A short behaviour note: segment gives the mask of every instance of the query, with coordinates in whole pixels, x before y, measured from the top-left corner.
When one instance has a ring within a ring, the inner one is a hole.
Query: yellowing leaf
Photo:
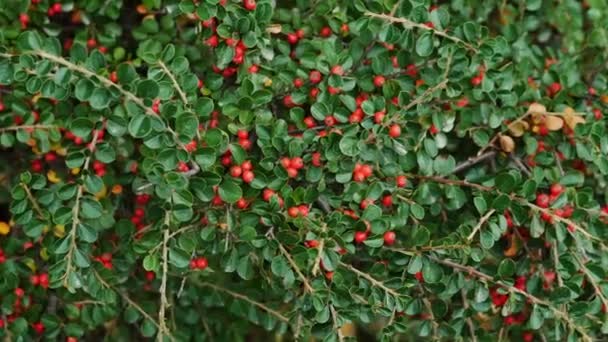
[[[525,131],[529,129],[529,125],[527,122],[523,121],[517,121],[512,123],[508,126],[510,131],[511,135],[515,137],[519,137],[523,135]]]
[[[585,119],[573,110],[572,108],[568,107],[564,112],[563,119],[566,124],[570,129],[574,130],[575,126],[580,123],[585,123]]]
[[[513,139],[509,136],[505,135],[501,135],[499,139],[500,146],[503,151],[508,153],[512,152],[515,148],[515,143]]]
[[[564,122],[561,117],[550,115],[545,118],[544,123],[548,130],[552,131],[556,131],[562,129]]]
[[[529,108],[528,111],[529,113],[536,114],[542,114],[546,113],[546,108],[544,105],[537,103],[532,103]]]

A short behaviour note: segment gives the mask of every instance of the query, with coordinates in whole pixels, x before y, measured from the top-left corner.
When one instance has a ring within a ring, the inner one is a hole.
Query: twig
[[[467,324],[472,342],[477,342],[477,338],[475,332],[475,327],[470,317],[467,317],[465,320]],[[469,309],[469,305],[464,289],[462,289],[461,292],[461,296],[463,303],[463,307],[465,311]]]
[[[279,241],[275,239],[279,247],[280,252],[286,257],[288,261],[291,266],[296,272],[303,283],[305,291],[311,293],[315,292],[314,291],[305,275],[302,273],[300,269],[292,258],[288,251],[287,251]]]
[[[285,323],[289,323],[289,319],[281,313],[263,304],[252,299],[245,295],[232,291],[228,289],[215,284],[210,283],[206,282],[201,282],[196,280],[192,280],[192,283],[199,286],[211,288],[217,291],[223,292],[233,297],[247,302],[263,310]]]
[[[311,272],[313,276],[317,276],[320,266],[321,259],[324,252],[325,242],[325,238],[321,236],[319,243],[319,245],[317,249],[317,256],[315,259],[313,266],[312,272]],[[321,227],[323,235],[324,234],[325,234],[327,230],[327,226],[324,222]]]
[[[340,266],[341,266],[351,271],[357,275],[367,280],[375,286],[396,297],[400,297],[401,295],[399,293],[392,289],[385,286],[383,282],[377,280],[370,275],[359,270],[351,265],[347,264],[343,262],[340,262]]]
[[[335,309],[333,305],[329,305],[329,307],[331,314],[333,323],[333,327],[337,334],[338,338],[338,339],[340,342],[344,341],[344,337],[342,333],[341,328],[338,323],[337,318],[337,314]]]
[[[14,126],[4,127],[0,128],[0,133],[11,131],[26,130],[32,130],[39,129],[43,130],[58,129],[59,127],[52,125],[21,125],[19,126]]]
[[[495,157],[497,153],[496,151],[489,151],[482,154],[482,155],[470,158],[463,162],[462,162],[456,166],[452,172],[453,173],[455,174],[468,169],[473,166],[484,161]]]
[[[184,104],[189,105],[187,98],[185,93],[181,88],[175,77],[172,73],[167,67],[162,60],[159,60],[157,64],[159,65],[164,72],[170,79]]]
[[[456,270],[488,282],[494,283],[504,288],[510,292],[519,294],[527,298],[532,303],[544,306],[553,312],[554,315],[580,334],[583,338],[584,341],[593,341],[584,328],[575,323],[573,319],[568,316],[567,312],[561,311],[550,303],[515,287],[496,279],[491,276],[479,271],[472,267],[462,265],[458,263],[450,261],[451,260],[437,258],[433,256],[427,256],[433,261]]]
[[[385,20],[395,23],[399,23],[403,24],[407,28],[416,28],[424,30],[433,32],[437,35],[450,40],[456,43],[463,45],[467,49],[478,54],[479,50],[470,44],[457,37],[448,34],[443,31],[418,23],[412,21],[408,19],[402,18],[398,18],[391,15],[381,14],[370,12],[365,12],[364,15]]]
[[[427,298],[423,297],[422,300],[427,310],[430,317],[432,328],[433,326],[433,340],[437,341],[439,338],[438,331],[439,325],[436,320],[434,314],[432,310],[432,306],[430,302]],[[419,286],[422,288],[421,284]]]
[[[157,341],[162,342],[164,336],[168,334],[168,330],[166,325],[165,318],[166,309],[168,305],[166,293],[167,280],[168,272],[168,251],[169,231],[169,227],[165,227],[164,232],[163,244],[162,251],[162,272],[161,284],[159,289],[160,297],[160,305],[159,309],[158,318],[160,326],[157,336]],[[166,217],[169,217],[168,213]]]
[[[39,218],[44,219],[44,215],[41,208],[40,207],[34,196],[32,195],[31,191],[27,185],[28,184],[22,183],[21,184],[21,185],[25,191],[29,201],[30,201],[36,213]]]
[[[481,228],[485,222],[487,222],[490,217],[495,213],[495,209],[492,209],[486,213],[480,220],[471,233],[467,238],[470,244],[471,240],[472,241],[476,234]]]
[[[608,308],[608,301],[604,295],[601,288],[596,281],[594,277],[594,276],[585,265],[585,264],[580,257],[580,256],[575,253],[571,253],[576,260],[579,265],[580,265],[581,269],[592,286],[593,287],[596,294],[600,299],[602,303],[604,308]]]
[[[511,161],[513,161],[518,168],[519,169],[528,177],[532,176],[531,175],[531,173],[525,165],[526,164],[522,163],[521,159],[513,154],[514,153],[509,153],[509,157]]]
[[[403,107],[403,110],[406,111],[418,105],[427,101],[427,97],[432,94],[436,91],[442,89],[446,87],[448,83],[448,79],[444,79],[443,81],[436,85],[432,87],[427,89],[420,95]],[[383,127],[387,127],[392,123],[400,116],[395,114],[383,123]]]

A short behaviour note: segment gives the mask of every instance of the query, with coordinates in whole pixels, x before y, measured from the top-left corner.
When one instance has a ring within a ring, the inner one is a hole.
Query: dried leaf
[[[519,246],[516,234],[512,234],[508,236],[508,246],[509,247],[504,250],[504,256],[508,257],[512,257],[516,256],[519,250]]]
[[[515,148],[515,143],[513,139],[509,136],[505,135],[501,135],[499,139],[500,146],[503,151],[508,153],[512,152]]]
[[[529,108],[528,111],[529,113],[536,114],[542,114],[546,113],[546,108],[544,105],[537,103],[532,103]]]
[[[575,126],[580,123],[585,123],[585,119],[581,116],[576,113],[572,108],[568,107],[564,112],[563,119],[568,127],[573,130],[574,130]]]
[[[273,34],[276,34],[281,33],[282,29],[282,26],[279,24],[271,24],[273,25],[269,25],[266,29],[266,32]]]
[[[552,131],[556,131],[562,129],[564,122],[561,117],[551,115],[547,115],[549,116],[545,117],[544,123],[548,130]]]
[[[514,122],[509,125],[509,130],[512,136],[517,137],[519,137],[523,135],[525,131],[529,129],[529,125],[527,122],[523,121],[516,121],[518,122]]]

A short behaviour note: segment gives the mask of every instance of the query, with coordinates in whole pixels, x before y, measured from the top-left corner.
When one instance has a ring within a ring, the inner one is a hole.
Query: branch
[[[351,265],[347,264],[343,262],[340,262],[340,266],[341,266],[351,271],[361,277],[367,280],[375,286],[396,297],[400,297],[401,295],[399,293],[392,289],[385,286],[383,282],[377,280],[370,275],[359,270]]]
[[[27,185],[28,184],[22,183],[21,184],[21,185],[25,191],[27,196],[33,207],[36,213],[39,218],[44,219],[44,215],[41,208],[40,207],[34,196],[32,195],[31,191]]]
[[[281,321],[285,323],[289,323],[289,319],[281,313],[263,304],[252,299],[247,296],[230,290],[221,286],[206,282],[201,282],[196,280],[192,280],[193,284],[203,287],[208,287],[220,292],[223,292],[233,297],[247,302],[259,308],[275,317]]]
[[[313,276],[316,276],[319,270],[322,257],[322,255],[324,252],[325,239],[322,237],[319,242],[318,250],[318,254],[316,258],[315,259],[313,266],[312,273]],[[326,233],[327,229],[327,226],[324,222],[322,225],[322,234]]]
[[[169,240],[169,228],[165,226],[164,234],[162,250],[162,272],[161,284],[159,289],[160,297],[160,306],[159,308],[158,319],[160,326],[157,336],[157,341],[162,342],[164,336],[168,334],[168,331],[165,320],[165,313],[168,306],[166,291],[168,271],[168,249],[167,245]]]
[[[495,209],[491,209],[493,210],[488,211],[480,220],[471,233],[468,237],[467,239],[469,243],[472,241],[476,234],[481,228],[485,222],[487,222],[490,217],[495,213]]]
[[[33,130],[37,129],[44,130],[58,129],[59,127],[58,126],[50,125],[22,125],[18,126],[12,126],[0,128],[0,133],[8,132],[8,131],[29,130]]]
[[[398,18],[391,15],[381,14],[370,12],[365,12],[364,15],[388,21],[394,23],[399,23],[403,24],[407,28],[416,28],[432,32],[437,35],[450,40],[458,44],[462,45],[467,49],[475,53],[479,52],[474,46],[468,43],[457,37],[448,34],[443,31],[418,23],[412,21],[404,18]]]
[[[477,342],[477,338],[475,332],[475,327],[470,317],[467,317],[465,320],[469,329],[469,332],[471,336],[471,341],[473,342]],[[463,303],[463,307],[465,311],[469,309],[469,305],[464,289],[461,290],[461,295]]]
[[[498,152],[494,151],[489,151],[481,155],[470,158],[463,162],[462,162],[456,166],[452,172],[453,173],[455,174],[468,169],[473,166],[488,159],[494,158]]]
[[[314,291],[310,284],[308,279],[306,278],[288,252],[282,245],[279,241],[275,239],[278,244],[279,248],[281,252],[287,259],[291,266],[296,272],[300,278],[303,283],[306,292],[313,293]]]
[[[602,303],[604,308],[608,308],[608,301],[604,295],[601,288],[596,281],[594,277],[594,276],[585,265],[585,263],[581,260],[580,256],[575,253],[572,253],[573,256],[579,265],[580,265],[581,269],[592,286],[593,287],[596,294],[600,299]]]
[[[338,324],[337,318],[337,314],[335,309],[333,305],[330,305],[329,307],[331,314],[333,323],[333,327],[337,334],[339,342],[343,342],[344,341],[344,337],[340,327]]]
[[[164,63],[164,62],[160,60],[159,59],[158,64],[164,72],[170,79],[179,95],[181,99],[185,105],[189,105],[186,95],[182,89],[174,76]]]
[[[510,292],[519,294],[527,298],[532,303],[544,306],[553,312],[556,317],[560,319],[570,327],[578,332],[582,336],[584,341],[593,341],[584,328],[575,323],[573,319],[568,316],[567,312],[558,309],[550,303],[535,296],[499,280],[494,279],[493,277],[477,270],[473,267],[461,265],[461,264],[444,259],[440,259],[433,256],[428,256],[431,260],[460,272],[473,276],[485,281],[497,284]]]

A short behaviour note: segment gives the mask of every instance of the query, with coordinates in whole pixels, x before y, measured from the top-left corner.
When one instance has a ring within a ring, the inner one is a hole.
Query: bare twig
[[[35,129],[45,130],[58,129],[59,127],[52,125],[22,125],[18,126],[14,126],[4,127],[0,128],[0,133],[8,132],[8,131],[29,130],[37,130]]]
[[[481,155],[470,158],[463,162],[457,165],[452,172],[453,173],[455,174],[468,169],[471,167],[488,159],[494,158],[497,154],[496,151],[489,151]]]
[[[275,239],[279,247],[280,252],[285,256],[291,266],[298,275],[300,279],[303,283],[305,291],[311,293],[315,292],[314,291],[310,284],[309,280],[306,277],[301,271],[289,253],[278,240]]]
[[[340,262],[340,266],[341,266],[349,270],[354,273],[358,276],[363,278],[370,282],[373,286],[377,287],[394,296],[397,297],[401,296],[399,293],[392,289],[385,286],[383,282],[377,280],[370,275],[366,273],[359,270],[351,265],[347,264],[343,262]]]
[[[426,25],[414,22],[408,19],[402,18],[398,18],[391,15],[381,14],[370,12],[365,12],[364,15],[388,21],[395,23],[399,23],[403,24],[407,28],[417,28],[423,30],[430,31],[437,35],[452,41],[463,46],[467,49],[473,52],[478,53],[477,48],[470,44],[457,37],[450,35],[447,33]]]
[[[201,282],[193,279],[192,283],[199,286],[212,288],[217,291],[225,293],[233,297],[247,302],[268,313],[281,321],[285,323],[289,323],[289,319],[281,313],[261,303],[254,300],[247,296],[233,291],[215,284],[210,283],[206,282]]]
[[[602,303],[604,308],[608,308],[608,301],[601,288],[596,281],[595,277],[585,265],[583,261],[577,253],[572,253],[573,257],[575,258],[577,262],[580,266],[587,279],[592,286],[596,294],[599,298]]]
[[[477,342],[477,338],[475,332],[475,327],[470,317],[466,317],[465,321],[466,321],[471,339],[472,342]],[[465,289],[461,290],[461,296],[463,304],[463,307],[465,311],[469,309],[469,304],[464,290]]]
[[[159,60],[157,64],[160,66],[163,71],[169,78],[173,84],[175,89],[179,95],[184,104],[185,105],[189,105],[186,94],[185,93],[180,86],[175,77],[165,64],[163,61]]]
[[[26,193],[26,195],[28,199],[31,203],[38,217],[42,219],[44,218],[44,215],[41,208],[40,207],[34,196],[32,195],[31,191],[27,185],[28,184],[22,183],[21,184],[21,185]]]
[[[324,252],[325,242],[325,238],[321,236],[319,243],[319,245],[317,249],[317,256],[315,259],[313,266],[312,272],[311,272],[313,276],[317,276],[318,271],[319,271],[321,259]],[[322,231],[323,235],[327,230],[327,226],[324,222],[321,227]]]
[[[169,231],[169,227],[165,227],[164,232],[162,252],[162,273],[161,284],[159,289],[160,297],[160,304],[159,308],[158,319],[160,327],[157,336],[157,341],[162,342],[164,336],[168,334],[168,330],[166,324],[165,317],[166,309],[168,306],[166,291],[168,272],[168,251]],[[168,214],[165,216],[169,216]]]
[[[333,329],[336,331],[338,338],[339,341],[342,342],[344,341],[344,337],[342,332],[341,330],[341,326],[339,326],[337,319],[337,314],[335,309],[333,305],[329,305],[330,312],[332,317],[333,325]]]
[[[471,242],[475,236],[476,234],[481,228],[485,222],[487,222],[490,217],[495,213],[495,209],[491,209],[482,217],[481,218],[478,223],[474,228],[470,235],[467,238],[468,241]]]

